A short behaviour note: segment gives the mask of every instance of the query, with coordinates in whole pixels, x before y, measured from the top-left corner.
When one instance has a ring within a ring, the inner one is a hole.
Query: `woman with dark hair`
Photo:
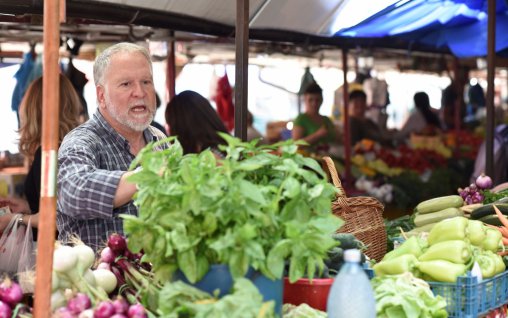
[[[225,126],[207,99],[193,91],[184,91],[171,99],[166,108],[165,117],[169,136],[177,136],[178,140],[182,146],[185,154],[190,153],[197,153],[209,148],[218,154],[218,145],[226,143],[216,132],[228,133]]]
[[[432,109],[430,105],[429,96],[424,92],[418,92],[413,96],[415,108],[401,129],[397,134],[397,138],[405,138],[409,137],[411,133],[430,135],[434,134],[442,128],[442,125],[437,114]]]
[[[328,152],[331,143],[337,140],[337,132],[331,120],[327,117],[320,114],[319,110],[323,100],[321,87],[316,82],[312,82],[305,90],[303,95],[305,111],[296,118],[293,123],[292,138],[296,140],[300,139],[308,143],[309,147],[312,152]]]

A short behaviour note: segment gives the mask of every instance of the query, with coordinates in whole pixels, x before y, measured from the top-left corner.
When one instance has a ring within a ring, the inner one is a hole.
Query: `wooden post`
[[[59,17],[60,13],[59,0],[44,0],[44,35],[43,85],[42,138],[41,143],[42,149],[41,182],[38,241],[36,264],[36,276],[34,317],[41,318],[51,316],[50,304],[53,257],[56,227],[56,186],[57,154],[59,135],[58,125],[59,121],[59,52],[60,34]]]
[[[169,101],[176,95],[175,91],[176,71],[175,50],[175,46],[174,31],[171,31],[170,34],[172,39],[168,42],[167,71],[166,77],[167,93],[167,100]]]
[[[487,54],[487,80],[488,84],[487,91],[486,110],[487,114],[486,123],[486,168],[485,173],[490,176],[494,176],[495,172],[494,161],[494,128],[495,122],[494,118],[495,114],[494,99],[494,86],[495,66],[496,62],[495,58],[496,16],[496,0],[488,0],[488,21]]]
[[[234,136],[239,138],[245,141],[247,137],[247,123],[248,101],[248,65],[249,43],[249,0],[237,0],[235,42],[236,47],[235,60],[235,106],[234,110],[235,116]]]
[[[343,78],[344,81],[343,86],[343,101],[344,107],[343,111],[344,131],[344,144],[345,166],[345,179],[343,182],[345,187],[346,187],[352,184],[351,163],[351,157],[352,153],[351,146],[351,136],[349,116],[349,90],[347,77],[348,69],[348,51],[345,47],[342,51]]]

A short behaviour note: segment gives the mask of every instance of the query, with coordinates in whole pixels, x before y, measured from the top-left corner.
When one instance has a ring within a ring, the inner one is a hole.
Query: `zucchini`
[[[458,216],[463,216],[463,212],[457,208],[453,207],[454,208],[447,208],[438,212],[434,212],[423,214],[418,213],[415,215],[414,222],[417,227],[433,223],[436,223],[444,219],[450,218]]]
[[[503,225],[497,216],[498,215],[488,215],[479,219],[479,221],[481,221],[486,224],[490,225],[499,226],[503,226]]]
[[[462,198],[458,195],[452,195],[448,196],[444,196],[424,201],[420,203],[416,206],[415,211],[420,214],[424,214],[443,210],[447,208],[458,208],[462,206],[464,202]]]
[[[492,204],[487,204],[475,209],[471,214],[470,218],[474,220],[481,220],[483,217],[491,215],[495,215],[495,211],[493,207],[493,205],[497,205],[496,206],[504,215],[508,215],[508,204],[506,203],[490,203]]]
[[[432,223],[417,227],[405,233],[407,237],[416,236],[420,235],[422,233],[427,232],[427,233],[438,223],[436,222],[437,223]]]

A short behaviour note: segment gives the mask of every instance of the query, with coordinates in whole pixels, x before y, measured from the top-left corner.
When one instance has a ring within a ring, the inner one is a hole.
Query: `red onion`
[[[97,265],[97,269],[103,269],[111,271],[111,266],[110,264],[105,262],[102,262]]]
[[[94,313],[94,318],[109,318],[113,315],[115,314],[115,309],[112,303],[107,301],[101,301],[96,307]]]
[[[59,307],[53,316],[53,317],[60,318],[74,318],[76,317],[69,309],[65,307],[61,307],[60,309]]]
[[[0,318],[11,318],[12,312],[12,311],[9,305],[6,303],[2,301],[0,301]]]
[[[71,298],[68,302],[67,307],[72,313],[77,314],[78,314],[87,309],[91,308],[91,301],[89,297],[86,294],[82,293],[77,293],[75,297]]]
[[[109,264],[114,262],[115,260],[115,255],[111,248],[109,247],[105,247],[101,252],[101,259],[100,257],[101,262],[107,263]]]
[[[110,249],[117,255],[123,255],[125,251],[127,248],[127,243],[125,238],[121,235],[117,233],[114,233],[109,236],[107,244]]]
[[[128,317],[123,314],[117,314],[119,313],[115,314],[109,318],[126,318]]]
[[[129,308],[129,303],[124,299],[120,297],[119,297],[112,302],[114,307],[115,307],[115,312],[118,314],[127,314],[127,312]]]
[[[141,304],[137,303],[138,304],[131,305],[129,308],[128,313],[128,317],[131,318],[147,318],[146,310],[145,309]]]
[[[492,187],[493,183],[491,178],[482,173],[480,176],[478,176],[475,182],[479,189],[489,189]]]
[[[21,288],[17,283],[13,282],[9,279],[5,279],[0,285],[0,300],[1,300],[6,303],[13,307],[14,307],[22,300],[23,296],[23,292]]]

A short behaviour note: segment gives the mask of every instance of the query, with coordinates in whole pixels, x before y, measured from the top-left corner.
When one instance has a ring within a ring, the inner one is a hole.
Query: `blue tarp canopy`
[[[334,35],[339,36],[359,38],[384,38],[388,40],[401,39],[409,42],[433,46],[437,48],[447,48],[455,55],[459,57],[487,56],[487,0],[400,0],[356,25],[352,27],[338,31]],[[506,0],[498,0],[496,11],[496,51],[498,55],[508,56],[508,6]]]

